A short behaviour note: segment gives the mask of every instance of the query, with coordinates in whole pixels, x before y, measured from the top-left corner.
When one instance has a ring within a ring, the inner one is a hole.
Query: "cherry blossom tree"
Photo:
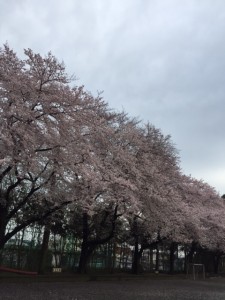
[[[14,52],[6,45],[0,51],[0,184],[0,248],[17,232],[35,221],[45,218],[58,209],[74,200],[77,196],[69,185],[70,174],[76,172],[81,176],[85,176],[87,167],[95,164],[96,158],[92,154],[90,148],[90,135],[102,126],[102,118],[110,119],[112,116],[107,107],[100,97],[94,98],[81,87],[69,87],[70,78],[66,74],[64,65],[58,62],[54,56],[50,53],[44,58],[29,49],[25,51],[26,59],[20,60]],[[10,231],[6,232],[7,226],[11,220],[15,220],[15,225]],[[43,208],[37,213],[31,211],[37,206]],[[23,214],[29,210],[29,214]]]
[[[134,146],[136,146],[140,132],[135,120],[129,120],[123,113],[114,118],[114,123],[110,122],[107,126],[101,126],[106,129],[100,133],[94,138],[92,152],[99,159],[97,165],[91,165],[86,177],[80,179],[85,199],[80,206],[82,213],[82,232],[80,235],[82,242],[79,270],[82,273],[86,271],[86,267],[89,259],[96,247],[109,241],[114,237],[119,219],[119,218],[128,214],[140,210],[137,194],[137,185],[139,172],[135,165]]]
[[[183,243],[188,243],[191,245],[190,250],[190,262],[192,259],[193,252],[201,249],[205,249],[217,253],[223,253],[225,250],[224,238],[225,232],[225,204],[223,200],[215,190],[215,189],[203,181],[194,179],[190,176],[183,175],[181,179],[182,184],[178,187],[182,196],[182,201],[185,205],[183,219],[183,236],[184,238]]]
[[[178,204],[178,198],[175,192],[174,184],[179,173],[179,158],[176,150],[169,136],[164,136],[159,129],[155,128],[153,125],[147,124],[143,129],[142,142],[136,155],[140,172],[142,174],[139,189],[139,198],[142,205],[142,209],[138,214],[133,216],[133,220],[131,220],[131,231],[134,238],[134,243],[135,247],[134,251],[133,272],[138,274],[139,263],[143,250],[157,245],[167,235],[167,231],[171,229],[170,222],[172,223],[172,216],[171,212],[174,211]]]

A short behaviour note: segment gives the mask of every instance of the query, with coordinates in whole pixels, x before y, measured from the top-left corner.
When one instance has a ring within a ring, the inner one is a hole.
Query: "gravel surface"
[[[146,279],[144,280],[137,280],[105,281],[70,282],[40,282],[36,281],[32,282],[0,282],[0,299],[11,299],[46,300],[58,299],[67,300],[101,300],[105,299],[122,300],[146,299],[157,300],[179,300],[185,300],[189,299],[198,300],[225,300],[225,279],[220,279],[201,281],[165,279],[166,280],[156,280]]]

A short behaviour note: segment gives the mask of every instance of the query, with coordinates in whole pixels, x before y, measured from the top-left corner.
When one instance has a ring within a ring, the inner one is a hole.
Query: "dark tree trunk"
[[[213,259],[214,269],[214,273],[217,274],[218,274],[220,261],[221,255],[221,254],[216,253],[215,255],[214,253]]]
[[[153,250],[151,246],[150,251],[150,271],[154,270],[153,269]]]
[[[79,260],[78,273],[86,273],[87,271],[87,264],[91,254],[90,252],[88,240],[89,231],[88,224],[88,217],[87,213],[83,213],[83,227],[82,242],[80,258]]]
[[[102,245],[108,242],[114,237],[116,221],[117,219],[120,215],[117,214],[118,206],[114,207],[114,212],[112,220],[111,227],[107,236],[103,237],[99,236],[94,239],[89,239],[89,232],[88,215],[87,213],[83,213],[83,232],[82,237],[83,243],[82,241],[81,251],[78,269],[78,273],[86,273],[87,271],[87,265],[91,256],[96,248],[100,245]],[[103,223],[105,222],[107,217],[103,217]]]
[[[188,254],[187,255],[187,263],[194,263],[194,254],[197,249],[197,247],[196,243],[193,242],[191,245],[191,248]]]
[[[21,239],[19,244],[18,245],[17,260],[17,268],[20,269],[21,267],[21,262],[22,250],[24,237],[25,229],[23,229]]]
[[[184,266],[185,270],[183,270],[187,273],[189,270],[188,271],[189,267],[189,264],[193,264],[194,262],[194,255],[197,249],[197,243],[193,242],[192,242],[191,247],[189,251],[186,251],[185,256],[185,268]]]
[[[114,240],[113,245],[113,253],[112,262],[112,266],[111,273],[113,273],[115,268],[116,262],[116,243]],[[126,258],[125,268],[127,268],[127,260]]]
[[[177,244],[173,242],[172,242],[170,246],[170,267],[169,272],[170,274],[174,274],[174,270],[175,256],[175,252],[177,249]]]
[[[5,236],[6,230],[6,224],[7,226],[6,217],[7,213],[6,208],[1,205],[0,206],[0,251],[3,250],[4,246],[6,242]]]
[[[49,241],[50,235],[50,230],[46,225],[45,227],[43,237],[41,250],[40,253],[40,259],[39,263],[38,272],[40,274],[44,274],[45,272],[46,267],[46,263],[48,248]]]
[[[91,256],[95,249],[95,248],[88,245],[88,243],[86,244],[82,243],[80,258],[79,263],[78,269],[78,273],[82,274],[86,274],[87,272],[87,266]]]
[[[3,251],[5,244],[5,231],[6,229],[4,225],[5,224],[1,224],[1,219],[0,221],[0,265],[2,264],[3,258]]]
[[[132,271],[133,274],[138,274],[139,272],[139,249],[138,240],[138,236],[135,236],[134,254],[133,256]]]
[[[87,245],[86,245],[83,243],[82,242],[81,252],[79,261],[78,272],[79,273],[83,274],[87,272],[87,271],[86,267],[88,258],[87,252],[88,248],[87,250]]]
[[[4,249],[5,243],[5,228],[2,226],[0,229],[0,251]]]
[[[110,241],[107,245],[106,250],[106,267],[109,272],[112,273],[114,266],[114,260],[113,262],[114,256],[114,243],[110,243]]]
[[[156,259],[155,272],[159,272],[159,245],[157,245],[156,248]]]

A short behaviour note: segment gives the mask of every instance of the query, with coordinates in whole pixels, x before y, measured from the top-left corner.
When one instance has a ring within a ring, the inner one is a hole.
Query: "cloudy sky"
[[[84,84],[87,90],[96,95],[97,91],[104,91],[103,95],[109,106],[119,111],[124,109],[131,116],[136,116],[145,122],[149,122],[161,129],[164,134],[170,134],[174,143],[180,152],[181,164],[184,173],[205,181],[216,188],[221,194],[225,193],[225,4],[225,0],[60,0],[0,0],[0,47],[6,42],[22,57],[24,48],[29,48],[44,55],[50,50],[60,60],[64,60],[69,74],[76,74],[78,85]]]

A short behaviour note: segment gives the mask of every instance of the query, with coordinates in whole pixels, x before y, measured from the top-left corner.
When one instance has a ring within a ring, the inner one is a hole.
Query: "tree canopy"
[[[204,182],[183,174],[179,165],[179,155],[170,137],[165,135],[152,124],[143,124],[121,112],[113,112],[100,95],[94,97],[81,86],[71,87],[71,78],[66,74],[65,67],[50,53],[43,57],[29,49],[25,50],[25,59],[19,59],[12,49],[6,44],[0,51],[0,247],[4,247],[5,243],[20,230],[36,222],[41,222],[58,211],[64,212],[65,222],[72,226],[75,215],[81,227],[77,225],[76,230],[85,241],[85,247],[109,240],[115,234],[117,223],[122,229],[121,222],[132,231],[135,225],[135,236],[139,235],[139,243],[150,244],[164,238],[171,241],[190,244],[195,242],[206,248],[225,250],[224,237],[225,227],[224,202],[213,188]]]

